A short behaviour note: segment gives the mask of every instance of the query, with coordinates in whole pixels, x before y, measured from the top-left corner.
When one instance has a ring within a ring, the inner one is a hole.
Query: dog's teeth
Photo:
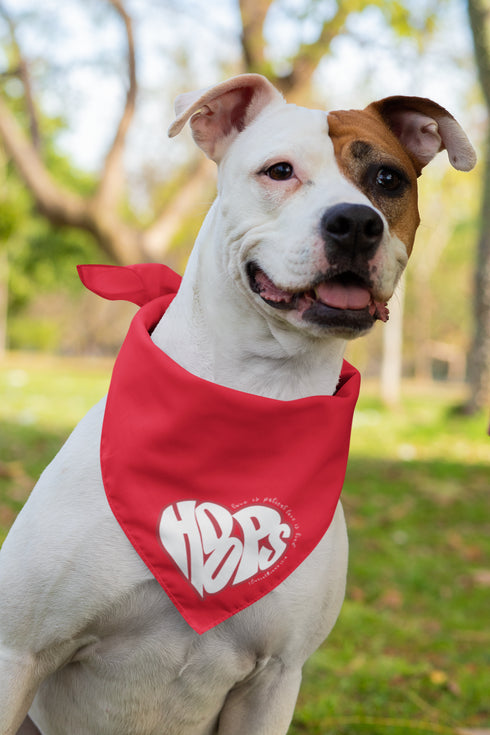
[[[372,316],[381,321],[386,322],[389,320],[389,310],[386,302],[371,301],[369,308],[369,312]]]

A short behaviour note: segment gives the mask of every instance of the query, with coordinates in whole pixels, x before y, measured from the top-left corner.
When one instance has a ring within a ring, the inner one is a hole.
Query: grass
[[[490,543],[488,492],[490,488],[490,440],[486,435],[486,417],[461,418],[450,410],[460,396],[440,387],[414,388],[407,385],[402,405],[393,412],[382,407],[372,386],[365,385],[356,413],[350,461],[343,495],[351,546],[347,595],[341,616],[329,639],[305,666],[303,684],[290,735],[409,735],[419,733],[453,734],[462,728],[490,728],[490,633],[489,629]],[[41,470],[54,455],[75,423],[107,390],[111,364],[10,355],[0,366],[0,541],[4,537]]]

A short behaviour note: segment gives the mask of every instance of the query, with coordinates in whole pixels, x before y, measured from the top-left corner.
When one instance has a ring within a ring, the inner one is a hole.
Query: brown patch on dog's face
[[[420,220],[417,205],[417,174],[413,162],[394,135],[383,121],[375,112],[350,110],[331,112],[328,116],[329,134],[333,144],[337,163],[342,174],[364,193],[378,210],[382,212],[388,223],[391,233],[397,236],[406,246],[407,254],[411,252],[416,231]]]

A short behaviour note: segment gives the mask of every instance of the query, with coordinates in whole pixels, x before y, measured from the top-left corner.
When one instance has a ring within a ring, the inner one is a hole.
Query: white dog
[[[428,99],[392,96],[360,111],[325,112],[289,105],[264,77],[244,74],[205,91],[181,95],[176,104],[178,116],[169,133],[175,136],[189,119],[196,144],[219,166],[218,196],[205,220],[178,293],[152,333],[153,343],[187,371],[226,388],[283,402],[336,393],[346,341],[368,331],[376,319],[387,320],[386,305],[409,258],[418,224],[417,176],[438,151],[446,148],[452,165],[462,170],[472,169],[476,156],[462,129],[450,114]],[[332,629],[343,601],[347,560],[347,536],[340,502],[326,533],[305,560],[269,593],[200,635],[191,628],[127,539],[108,504],[101,476],[99,449],[105,404],[103,400],[83,419],[39,481],[0,553],[0,735],[39,731],[44,735],[285,735],[290,723],[300,685],[302,666]],[[285,539],[290,529],[284,523],[276,541]],[[316,498],[305,488],[305,500],[312,505]],[[268,426],[258,426],[256,431],[266,437]]]

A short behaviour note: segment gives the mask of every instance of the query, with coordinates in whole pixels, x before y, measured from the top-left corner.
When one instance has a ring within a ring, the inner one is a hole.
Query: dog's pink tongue
[[[332,281],[319,284],[316,289],[317,298],[323,303],[328,306],[339,309],[343,309],[360,310],[365,308],[371,303],[371,294],[367,289],[357,285],[344,285]]]

